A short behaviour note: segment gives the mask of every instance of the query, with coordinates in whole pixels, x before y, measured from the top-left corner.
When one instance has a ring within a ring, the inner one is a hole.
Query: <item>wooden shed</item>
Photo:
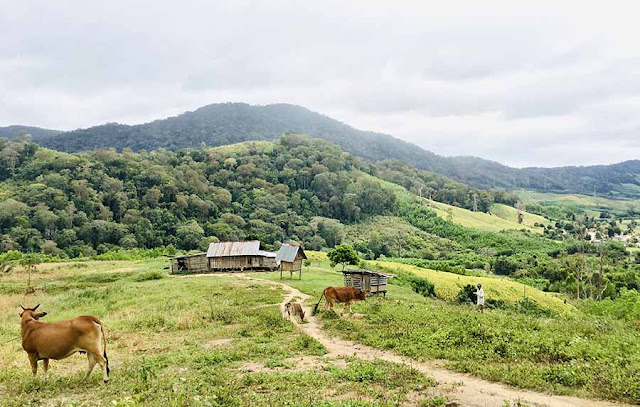
[[[205,252],[201,253],[171,257],[170,259],[171,265],[171,274],[184,273],[204,273],[208,271],[208,261]]]
[[[395,275],[386,273],[361,269],[357,269],[353,270],[343,270],[344,280],[344,285],[347,287],[352,286],[363,291],[368,295],[381,293],[386,297],[388,278],[395,278]]]
[[[294,272],[298,272],[301,280],[302,261],[307,258],[307,257],[302,248],[297,244],[291,243],[287,243],[282,245],[278,252],[277,251],[276,261],[280,266],[280,273],[282,278],[283,271],[289,271],[291,279]]]
[[[206,254],[210,271],[243,271],[252,270],[273,271],[277,269],[276,254],[260,250],[260,241],[256,240],[252,241],[235,241],[211,243]]]

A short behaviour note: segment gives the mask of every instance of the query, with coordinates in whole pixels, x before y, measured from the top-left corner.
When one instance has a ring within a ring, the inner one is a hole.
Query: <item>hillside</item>
[[[468,210],[436,201],[439,208],[429,208],[429,201],[409,191],[405,182],[386,164],[377,165],[363,161],[322,140],[289,134],[273,142],[254,141],[214,148],[173,152],[164,150],[138,153],[100,150],[78,154],[62,153],[25,141],[0,141],[0,252],[40,252],[52,258],[74,258],[119,252],[126,249],[204,250],[210,241],[259,239],[264,249],[277,249],[282,242],[293,240],[312,250],[329,249],[344,242],[352,243],[363,258],[412,257],[411,262],[422,267],[461,274],[480,271],[521,278],[543,289],[575,293],[575,273],[582,273],[567,255],[577,252],[598,253],[595,245],[574,241],[583,236],[559,231],[560,225],[543,235],[532,230],[535,217],[526,213],[524,226],[511,219],[513,212],[510,206],[499,206],[507,197],[503,192],[471,190],[462,185],[428,177],[424,179],[434,196],[456,205],[468,205],[472,196],[497,215]],[[636,288],[638,275],[629,252],[618,244],[605,249],[612,252],[604,261],[608,275],[580,279],[581,290],[613,296],[624,288]],[[0,255],[0,262],[12,259],[11,255]],[[590,266],[590,273],[598,273],[599,267]],[[453,219],[448,220],[448,210],[453,211]]]
[[[16,137],[23,133],[30,134],[34,142],[43,142],[45,139],[56,136],[62,133],[62,131],[55,130],[51,130],[42,128],[30,126],[12,125],[13,126],[0,127],[0,137],[11,139]]]
[[[388,135],[358,130],[332,119],[299,106],[284,104],[257,106],[239,103],[209,105],[178,116],[139,125],[107,124],[60,134],[54,137],[37,138],[42,145],[62,151],[73,152],[107,148],[140,150],[198,148],[203,144],[213,147],[250,140],[272,140],[284,133],[300,133],[320,138],[339,145],[342,149],[355,155],[370,160],[400,160],[426,171],[442,174],[473,187],[482,188],[519,188],[554,192],[593,193],[594,189],[599,193],[623,197],[640,197],[640,161],[631,161],[605,166],[515,169],[491,161],[473,157],[443,157]]]

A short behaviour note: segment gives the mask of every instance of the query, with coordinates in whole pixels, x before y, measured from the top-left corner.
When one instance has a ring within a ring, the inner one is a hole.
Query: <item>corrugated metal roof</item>
[[[257,255],[260,250],[260,241],[255,240],[253,241],[235,241],[211,243],[207,252],[207,257],[219,257],[242,256],[248,256]]]
[[[181,255],[170,257],[169,258],[169,259],[186,258],[201,256],[203,256],[207,253],[202,252],[202,253],[189,254],[185,255]]]
[[[281,262],[281,261],[290,262],[294,261],[299,250],[301,251],[303,258],[307,258],[302,249],[299,245],[287,244],[283,244],[278,252],[276,257],[276,261]]]
[[[277,257],[277,253],[268,251],[259,250],[258,253],[258,255],[271,258],[275,258]]]

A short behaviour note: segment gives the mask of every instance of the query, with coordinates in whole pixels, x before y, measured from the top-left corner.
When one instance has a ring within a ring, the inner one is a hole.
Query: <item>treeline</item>
[[[189,150],[174,152],[162,150],[140,153],[101,150],[73,155],[40,148],[31,142],[0,140],[0,176],[3,180],[0,207],[0,249],[65,255],[70,257],[87,256],[119,248],[149,248],[172,245],[185,250],[204,248],[212,240],[260,239],[266,247],[273,247],[286,239],[303,242],[307,248],[318,249],[338,243],[331,222],[310,222],[312,217],[324,217],[344,223],[357,222],[366,216],[390,213],[395,208],[395,194],[357,171],[363,165],[352,156],[325,142],[288,134],[274,143],[252,143],[207,150]]]
[[[518,201],[518,197],[514,194],[501,190],[482,190],[470,188],[463,184],[431,172],[421,171],[409,164],[399,161],[390,161],[386,160],[378,162],[375,166],[373,175],[385,180],[402,186],[415,195],[474,211],[489,212],[491,205],[495,203],[502,203],[513,207]]]
[[[377,174],[411,189],[423,184],[437,198],[451,204],[468,205],[471,192],[464,186],[434,175],[412,170],[400,178],[401,167],[391,163],[374,164],[365,162],[324,141],[291,134],[280,137],[276,142],[252,142],[211,149],[142,152],[99,150],[78,154],[69,154],[41,148],[25,139],[9,141],[0,138],[0,178],[3,182],[0,206],[0,250],[16,250],[72,257],[93,255],[120,248],[152,248],[170,245],[185,250],[205,248],[208,241],[223,240],[260,239],[266,247],[277,247],[280,242],[290,239],[301,242],[309,249],[331,247],[341,242],[340,225],[357,223],[370,216],[398,213],[395,193],[364,173]],[[487,207],[493,199],[508,200],[503,193],[471,191],[482,195],[479,201]]]

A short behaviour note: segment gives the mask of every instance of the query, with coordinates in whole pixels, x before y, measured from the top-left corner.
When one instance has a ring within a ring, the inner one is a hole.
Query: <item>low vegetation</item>
[[[144,405],[211,406],[268,406],[293,404],[339,406],[392,406],[410,396],[430,400],[429,388],[434,382],[406,366],[389,363],[327,358],[323,346],[312,338],[301,333],[281,316],[278,303],[282,301],[283,291],[268,284],[231,277],[178,278],[169,276],[162,270],[167,261],[158,260],[115,262],[88,262],[73,264],[45,264],[34,275],[35,293],[27,296],[21,291],[13,293],[6,288],[23,285],[24,274],[18,273],[0,278],[3,293],[0,303],[0,406],[40,405],[44,400],[51,405],[80,405],[97,403],[118,406]],[[82,314],[99,314],[107,329],[108,349],[112,369],[111,382],[105,387],[96,371],[87,384],[82,378],[86,365],[86,356],[76,355],[62,361],[51,361],[50,379],[32,378],[27,359],[18,339],[19,331],[18,305],[21,301],[27,304],[39,302],[49,314],[44,320],[59,320]]]
[[[611,308],[622,310],[629,306],[637,308],[637,294],[626,294],[622,303],[614,301],[594,303],[593,308],[577,309],[560,301],[548,293],[536,292],[527,287],[527,300],[522,300],[522,284],[518,289],[502,291],[501,286],[505,280],[468,278],[468,283],[482,281],[488,303],[498,296],[511,297],[515,302],[510,306],[491,307],[483,314],[478,314],[474,306],[467,303],[459,304],[456,297],[460,290],[450,290],[454,298],[450,301],[438,300],[415,292],[411,285],[395,281],[386,298],[376,297],[356,304],[353,311],[363,314],[364,318],[336,318],[329,312],[321,313],[325,329],[336,335],[382,349],[391,349],[416,359],[443,359],[449,368],[474,374],[489,380],[498,381],[521,387],[556,393],[627,401],[636,403],[640,402],[640,384],[637,380],[640,369],[640,344],[637,340],[640,328],[631,322],[632,314],[618,318]],[[341,275],[320,263],[310,269],[302,281],[292,280],[286,282],[317,298],[323,286],[341,283]],[[429,274],[422,270],[410,268],[416,275],[450,277],[454,279],[466,277],[445,273],[433,272]],[[439,285],[448,284],[451,280],[439,280],[434,277],[433,282],[437,294]],[[603,305],[610,309],[598,309]]]

